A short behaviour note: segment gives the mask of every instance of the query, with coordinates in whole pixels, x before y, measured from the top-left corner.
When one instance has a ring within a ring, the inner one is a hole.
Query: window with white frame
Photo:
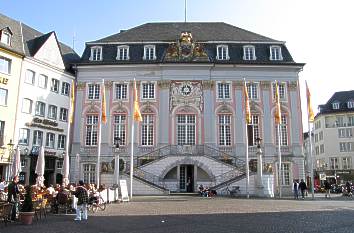
[[[325,150],[324,148],[324,144],[321,144],[320,147],[320,154],[323,154]]]
[[[8,92],[8,90],[6,89],[0,88],[0,105],[5,106],[7,106]]]
[[[281,166],[281,184],[282,186],[286,186],[290,185],[290,163],[282,163]]]
[[[57,159],[57,169],[62,169],[63,167],[63,159],[59,159],[58,161]]]
[[[33,145],[36,146],[41,146],[43,141],[43,132],[38,130],[34,130],[33,135]]]
[[[63,95],[69,96],[70,92],[70,84],[66,82],[62,82],[62,86],[61,93]]]
[[[348,138],[352,138],[353,136],[353,129],[351,128],[346,128],[346,137]]]
[[[196,139],[196,116],[194,115],[177,115],[177,144],[180,145],[195,145]]]
[[[46,136],[46,147],[50,148],[54,148],[55,146],[55,135],[54,133],[50,133],[48,132]]]
[[[323,131],[320,131],[319,134],[319,139],[320,141],[323,140]]]
[[[156,58],[155,45],[148,45],[144,46],[144,55],[143,59],[146,60],[155,60]]]
[[[221,45],[217,46],[217,60],[229,60],[230,57],[229,56],[228,46],[226,45]]]
[[[260,137],[260,127],[259,116],[257,115],[252,115],[250,124],[248,124],[248,140],[249,146],[253,146],[256,145],[256,139]]]
[[[246,60],[256,60],[255,49],[255,47],[253,46],[244,46],[243,48],[244,54],[243,59]]]
[[[49,105],[48,110],[48,117],[49,119],[53,119],[56,120],[57,116],[57,106],[51,105]]]
[[[348,126],[354,126],[354,116],[348,116]]]
[[[230,99],[231,93],[231,87],[230,83],[218,82],[217,85],[217,93],[218,99]]]
[[[83,179],[84,183],[91,184],[97,183],[96,182],[96,164],[83,164]]]
[[[218,124],[219,126],[219,145],[222,146],[231,146],[231,116],[230,114],[226,115],[225,114],[221,114],[218,116],[219,120]]]
[[[60,149],[65,149],[66,141],[66,135],[58,135],[58,143],[57,148]]]
[[[97,145],[98,135],[98,116],[96,115],[88,115],[86,118],[86,134],[85,145],[88,146],[95,146]]]
[[[354,100],[349,100],[347,103],[347,107],[351,109],[352,108],[354,108]]]
[[[351,163],[351,157],[346,157],[342,158],[342,169],[344,170],[348,170],[352,168]]]
[[[38,76],[38,86],[41,88],[46,89],[47,87],[47,83],[48,77],[45,75],[42,74]]]
[[[64,108],[60,108],[60,115],[59,120],[66,122],[68,117],[68,109]]]
[[[259,87],[258,83],[254,82],[250,82],[246,83],[249,99],[253,100],[257,100],[258,98],[258,85]]]
[[[98,84],[88,84],[88,99],[91,100],[98,100],[100,97],[100,85]]]
[[[36,103],[35,110],[35,114],[36,116],[40,116],[44,117],[45,115],[45,103],[41,102],[42,101],[37,101]]]
[[[129,46],[123,45],[125,46],[118,46],[117,51],[117,55],[116,59],[119,60],[129,60]]]
[[[155,83],[150,82],[148,83],[142,83],[142,99],[154,99],[155,97]]]
[[[102,60],[102,47],[98,47],[96,46],[91,48],[91,53],[90,60],[94,61],[98,61]]]
[[[141,145],[144,146],[153,146],[154,144],[154,115],[150,114],[142,114],[141,133]]]
[[[29,115],[32,111],[32,103],[33,101],[29,99],[25,98],[24,97],[22,104],[22,112],[25,113],[29,113]]]
[[[2,30],[1,37],[1,42],[9,46],[11,45],[11,34],[9,32],[3,31]]]
[[[30,130],[25,128],[21,128],[19,131],[19,141],[18,143],[22,145],[28,145],[29,142]]]
[[[336,122],[335,120],[336,127],[343,127],[344,125],[344,117],[342,116],[336,116]]]
[[[7,58],[3,57],[0,56],[0,71],[1,73],[10,74],[11,72],[11,68],[12,60]]]
[[[335,109],[339,109],[340,105],[340,103],[339,102],[336,102],[332,103],[332,108]]]
[[[284,82],[278,82],[278,87],[279,99],[282,100],[286,100],[286,83]],[[273,89],[272,87],[273,93],[273,99],[275,99],[276,98],[275,94],[276,96],[276,85],[274,82],[272,85]]]
[[[115,99],[121,100],[125,99],[123,100],[127,99],[128,85],[127,83],[118,83],[116,84],[115,85]]]
[[[319,146],[316,146],[315,149],[315,154],[318,155],[319,155]]]
[[[330,165],[330,169],[332,170],[337,169],[339,168],[338,159],[337,157],[332,157],[330,158],[329,159]]]
[[[279,46],[271,46],[270,49],[270,60],[283,60],[281,49],[281,47]]]
[[[283,146],[287,146],[288,144],[288,121],[286,116],[284,115],[281,116],[280,131],[280,145]],[[278,145],[278,139],[279,141],[278,132],[278,127],[276,124],[275,128],[276,136],[275,142],[276,140],[276,145]]]
[[[31,70],[26,70],[25,78],[24,82],[30,84],[34,85],[35,81],[35,72]]]
[[[114,118],[113,126],[114,130],[113,138],[113,142],[114,144],[114,139],[118,137],[119,138],[121,139],[120,144],[121,145],[123,146],[126,145],[126,115],[115,115]]]
[[[60,84],[59,80],[55,79],[52,79],[51,82],[51,91],[54,92],[59,93],[59,88]]]

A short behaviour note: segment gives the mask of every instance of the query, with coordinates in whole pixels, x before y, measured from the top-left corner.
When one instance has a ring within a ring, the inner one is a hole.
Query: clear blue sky
[[[340,0],[336,1],[324,0],[187,0],[187,21],[210,21],[225,22],[277,40],[285,41],[295,61],[308,64],[300,74],[302,98],[305,96],[304,80],[308,81],[312,93],[315,112],[318,104],[323,104],[337,91],[354,90],[354,78],[352,73],[354,48],[353,44],[354,38],[353,26],[354,18],[354,0]],[[73,35],[76,35],[75,49],[81,56],[85,42],[99,39],[118,32],[122,29],[127,29],[148,22],[184,21],[184,0],[132,0],[128,1],[110,0],[60,0],[56,1],[46,0],[0,0],[0,12],[10,17],[23,22],[32,27],[44,33],[54,30],[61,41],[71,46]],[[305,97],[302,101],[303,105],[303,114],[306,115]],[[304,127],[307,128],[306,119],[304,115]]]

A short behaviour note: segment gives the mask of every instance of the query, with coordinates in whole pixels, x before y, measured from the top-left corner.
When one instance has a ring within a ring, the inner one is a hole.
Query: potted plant
[[[26,190],[24,201],[22,205],[21,210],[19,214],[19,218],[22,223],[28,225],[32,224],[32,222],[34,214],[34,210],[32,200],[32,191],[30,186],[28,186],[27,185]]]

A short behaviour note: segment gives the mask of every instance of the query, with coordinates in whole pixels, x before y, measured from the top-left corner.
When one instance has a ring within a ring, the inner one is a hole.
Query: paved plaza
[[[110,204],[105,211],[89,215],[89,221],[73,222],[74,215],[50,215],[46,218],[38,221],[34,220],[34,224],[30,226],[25,226],[18,223],[12,223],[5,227],[1,223],[0,228],[0,233],[43,233],[52,232],[57,233],[86,232],[90,233],[127,232],[139,233],[144,232],[166,232],[170,233],[219,232],[354,232],[354,201],[337,195],[331,199],[326,199],[318,195],[314,201],[309,198],[305,200],[280,199],[254,199],[232,198],[204,198],[193,196],[156,196],[154,197],[134,197],[134,201],[128,203]]]

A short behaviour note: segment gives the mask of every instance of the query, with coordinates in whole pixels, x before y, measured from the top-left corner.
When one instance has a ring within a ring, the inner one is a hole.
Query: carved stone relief
[[[202,112],[203,110],[204,101],[203,96],[203,90],[201,82],[197,81],[172,81],[170,87],[170,112],[172,112],[175,107],[180,106],[193,106],[197,108]]]

